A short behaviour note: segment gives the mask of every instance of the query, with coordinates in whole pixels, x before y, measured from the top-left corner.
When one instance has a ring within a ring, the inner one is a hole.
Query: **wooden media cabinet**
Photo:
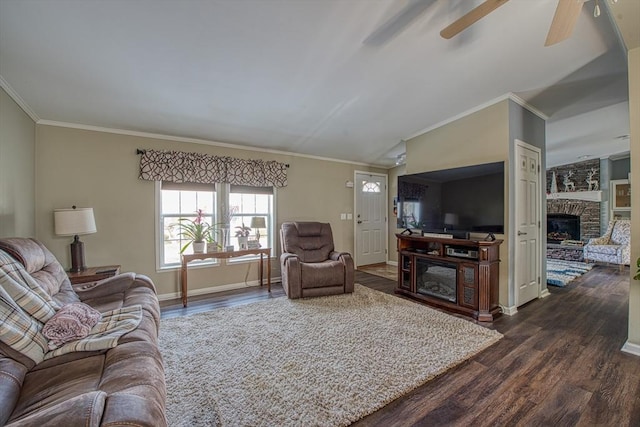
[[[398,255],[398,280],[395,292],[443,309],[472,317],[483,322],[490,322],[501,312],[498,301],[499,293],[499,247],[504,240],[487,241],[431,237],[426,237],[416,234],[410,235],[396,234]]]

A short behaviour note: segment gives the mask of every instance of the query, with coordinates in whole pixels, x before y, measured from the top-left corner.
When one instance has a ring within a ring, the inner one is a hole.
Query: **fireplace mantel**
[[[602,200],[602,191],[577,191],[573,192],[567,192],[547,193],[547,200],[551,199],[552,200],[562,199],[579,200],[599,202],[603,201]]]

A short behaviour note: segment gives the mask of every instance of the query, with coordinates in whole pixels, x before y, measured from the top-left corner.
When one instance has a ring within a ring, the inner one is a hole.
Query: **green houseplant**
[[[182,218],[178,219],[179,237],[189,240],[180,250],[181,255],[185,251],[190,244],[194,243],[194,253],[203,253],[205,242],[209,237],[211,232],[211,226],[203,220],[204,215],[202,209],[198,209],[196,219],[192,220],[187,218]]]
[[[634,276],[634,280],[640,280],[640,258],[638,258],[636,264],[637,270],[635,275]]]

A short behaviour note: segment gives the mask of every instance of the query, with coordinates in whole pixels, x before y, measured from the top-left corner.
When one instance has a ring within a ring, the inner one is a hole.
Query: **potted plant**
[[[248,245],[248,236],[250,235],[251,229],[252,228],[245,226],[243,222],[241,226],[234,227],[237,229],[236,232],[236,236],[238,240],[239,249],[247,249]]]
[[[187,218],[180,218],[177,225],[179,228],[179,236],[189,241],[181,248],[180,252],[181,254],[186,250],[189,245],[193,243],[193,249],[194,253],[204,253],[205,245],[206,240],[210,234],[211,226],[203,220],[204,215],[202,209],[198,209],[196,219],[192,220]]]
[[[638,258],[636,264],[637,270],[635,275],[634,276],[634,280],[640,280],[640,258]]]

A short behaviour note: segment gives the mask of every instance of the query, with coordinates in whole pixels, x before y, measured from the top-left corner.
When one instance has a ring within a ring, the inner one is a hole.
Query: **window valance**
[[[139,179],[154,181],[167,181],[179,183],[187,182],[196,183],[226,183],[258,187],[285,187],[287,183],[287,164],[273,161],[242,159],[225,156],[216,156],[200,153],[163,150],[138,150],[141,155]]]

